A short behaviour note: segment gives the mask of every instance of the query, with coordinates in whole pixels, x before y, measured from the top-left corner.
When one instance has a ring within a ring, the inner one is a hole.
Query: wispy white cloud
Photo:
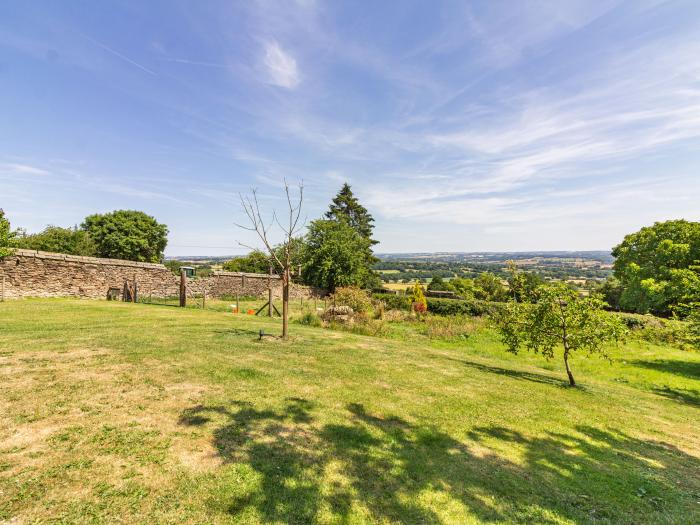
[[[270,41],[265,43],[264,48],[264,56],[263,63],[266,69],[268,82],[274,85],[290,89],[294,88],[300,83],[301,79],[295,58],[288,52],[282,49],[277,41]]]
[[[51,173],[44,169],[31,165],[19,163],[0,163],[0,174],[11,175],[20,175],[43,176],[48,175]]]

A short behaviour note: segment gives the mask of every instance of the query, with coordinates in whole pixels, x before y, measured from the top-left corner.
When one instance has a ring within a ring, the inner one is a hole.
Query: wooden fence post
[[[186,291],[187,287],[186,282],[186,273],[184,269],[181,269],[180,274],[179,306],[184,308],[186,305]]]

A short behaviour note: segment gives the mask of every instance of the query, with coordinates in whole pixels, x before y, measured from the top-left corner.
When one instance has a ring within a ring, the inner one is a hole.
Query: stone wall
[[[106,298],[109,288],[123,289],[125,281],[137,282],[139,293],[158,297],[178,295],[180,278],[161,264],[143,263],[130,261],[77,256],[18,249],[13,255],[0,259],[0,287],[4,279],[4,298],[41,297],[63,297]],[[224,272],[215,272],[213,276],[188,280],[189,293],[206,293],[207,297],[215,298],[223,296],[245,295],[261,297],[267,297],[268,280],[272,286],[275,298],[281,297],[281,280],[279,276]],[[291,290],[291,298],[320,296],[321,292],[305,286],[294,284]]]

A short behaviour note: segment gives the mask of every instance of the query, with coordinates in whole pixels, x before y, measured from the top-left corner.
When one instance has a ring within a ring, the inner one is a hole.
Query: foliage
[[[511,302],[501,312],[497,319],[497,324],[503,340],[510,352],[517,353],[521,347],[541,354],[548,358],[552,358],[555,350],[559,345],[563,345],[563,358],[570,385],[575,386],[575,381],[569,365],[569,358],[572,352],[600,353],[605,355],[604,344],[621,339],[627,330],[620,318],[603,310],[604,302],[598,296],[582,297],[568,287],[560,284],[542,286],[538,291],[538,303],[532,304]]]
[[[510,297],[517,302],[534,302],[536,299],[536,291],[538,287],[544,284],[544,280],[538,274],[531,272],[524,272],[519,270],[515,262],[511,260],[507,262],[509,293]]]
[[[508,291],[498,276],[490,272],[486,272],[479,275],[474,281],[474,294],[477,299],[492,301],[505,301],[508,296]]]
[[[700,304],[696,304],[688,317],[688,337],[689,341],[695,348],[700,349]]]
[[[11,228],[10,222],[5,216],[4,210],[0,208],[0,257],[4,257],[12,254],[13,250],[12,248],[16,245],[16,233]]]
[[[97,247],[87,231],[76,228],[65,228],[49,225],[42,232],[28,235],[18,238],[17,242],[18,246],[22,248],[42,251],[60,253],[83,256],[97,256]]]
[[[346,224],[352,228],[364,242],[358,243],[359,253],[363,259],[362,280],[353,282],[365,288],[376,288],[381,287],[381,280],[378,274],[373,271],[372,266],[379,261],[373,254],[372,247],[379,242],[372,238],[374,225],[374,220],[365,207],[361,205],[346,182],[331,202],[329,209],[324,216],[326,220]]]
[[[223,264],[223,270],[231,272],[260,273],[268,274],[271,263],[270,256],[259,250],[254,250],[244,256],[234,258],[228,261]]]
[[[623,292],[623,284],[615,277],[611,277],[594,290],[603,297],[603,299],[607,304],[610,309],[616,310],[620,310],[621,306],[621,299]]]
[[[319,327],[323,326],[323,322],[319,316],[315,313],[311,312],[306,312],[298,319],[298,323],[303,325],[315,327]]]
[[[434,298],[426,297],[427,311],[436,315],[445,316],[457,316],[461,315],[472,316],[476,316],[487,315],[495,313],[504,303],[500,303],[478,300],[473,298],[464,300],[456,299]],[[372,296],[374,299],[383,301],[388,309],[405,310],[410,308],[412,296],[377,293]]]
[[[435,298],[427,298],[427,307],[428,311],[436,315],[449,316],[461,315],[476,316],[491,314],[495,312],[503,303],[492,302],[473,299],[462,300]]]
[[[330,302],[335,305],[342,305],[351,307],[356,312],[367,312],[372,308],[372,303],[369,295],[366,291],[354,286],[349,286],[347,287],[341,287],[337,288],[330,298]]]
[[[415,283],[413,287],[412,293],[410,299],[410,304],[412,310],[418,313],[423,313],[427,311],[427,302],[422,287],[419,283]]]
[[[427,287],[428,291],[444,291],[448,290],[447,286],[445,282],[442,277],[438,273],[432,277],[430,282]]]
[[[345,221],[362,237],[369,240],[369,247],[379,242],[372,239],[374,219],[365,207],[361,205],[348,184],[344,183],[341,189],[333,199],[328,210],[325,215],[325,219],[336,221]],[[377,261],[375,258],[373,262]]]
[[[104,214],[88,215],[81,226],[89,235],[96,247],[96,254],[100,257],[123,259],[144,262],[159,262],[163,259],[163,255],[167,242],[168,229],[165,225],[158,223],[156,219],[140,211],[126,210],[119,210]]]
[[[308,229],[303,255],[302,278],[308,284],[332,291],[339,287],[350,286],[365,287],[371,280],[372,272],[367,265],[366,253],[369,248],[369,240],[359,235],[347,222],[319,219],[311,223]]]
[[[620,299],[622,309],[642,313],[650,312],[659,315],[668,315],[675,312],[685,316],[687,312],[687,305],[700,300],[700,222],[690,222],[683,220],[662,221],[627,236],[612,252],[615,257],[614,273],[621,283],[623,289]]]
[[[394,294],[376,293],[371,296],[376,300],[383,301],[388,309],[402,310],[406,310],[410,308],[410,296]]]

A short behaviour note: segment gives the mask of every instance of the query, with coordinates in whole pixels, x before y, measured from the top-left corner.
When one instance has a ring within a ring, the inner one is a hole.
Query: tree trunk
[[[285,268],[283,274],[283,313],[282,311],[283,323],[282,338],[287,340],[288,334],[288,328],[289,306],[289,291],[290,275],[289,268]]]
[[[564,355],[564,359],[566,371],[569,379],[570,385],[570,386],[575,387],[576,385],[573,375],[569,366],[568,359],[569,350],[565,347]]]

